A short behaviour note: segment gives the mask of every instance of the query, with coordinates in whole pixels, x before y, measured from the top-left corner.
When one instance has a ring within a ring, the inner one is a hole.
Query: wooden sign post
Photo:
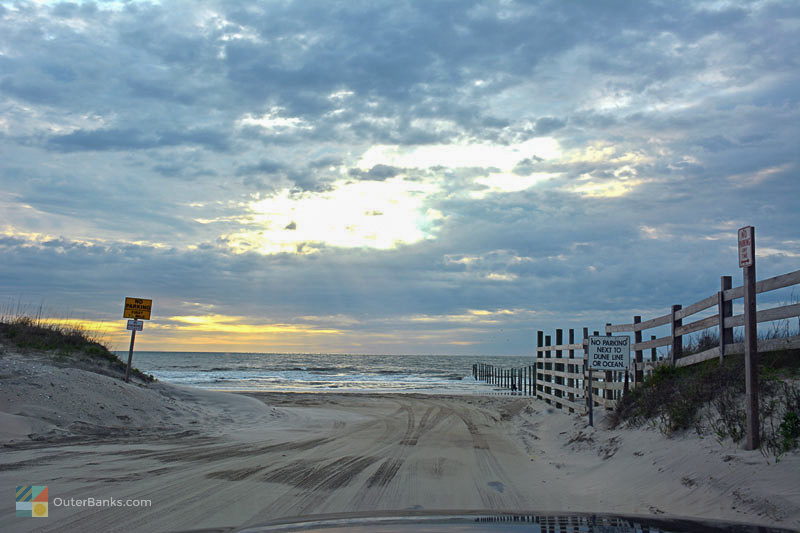
[[[755,287],[756,277],[755,238],[755,228],[751,226],[746,226],[738,230],[739,265],[743,270],[744,308],[744,348],[746,392],[746,442],[745,449],[752,450],[760,448],[760,436],[758,386],[758,358],[756,293]]]
[[[129,318],[134,320],[128,320],[127,329],[131,331],[131,337],[127,365],[125,375],[125,381],[129,383],[129,378],[132,361],[136,332],[143,330],[143,320],[150,320],[152,305],[152,300],[126,297],[123,315],[123,318]]]
[[[591,367],[588,367],[588,386],[586,394],[588,405],[588,414],[589,426],[593,428],[593,392],[592,388],[593,378],[593,371]],[[584,344],[584,360],[588,363],[588,344]]]

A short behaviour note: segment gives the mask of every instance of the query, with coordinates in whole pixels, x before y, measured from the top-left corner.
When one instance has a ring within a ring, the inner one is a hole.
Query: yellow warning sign
[[[125,304],[123,318],[150,320],[152,304],[152,299],[147,299],[125,297]]]

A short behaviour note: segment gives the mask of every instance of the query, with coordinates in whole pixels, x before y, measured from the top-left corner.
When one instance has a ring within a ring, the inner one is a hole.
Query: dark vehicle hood
[[[300,531],[304,532],[335,533],[353,532],[360,533],[478,533],[499,531],[535,533],[557,532],[562,533],[631,533],[645,531],[671,533],[738,532],[744,533],[793,532],[794,530],[742,523],[660,515],[656,517],[650,516],[584,513],[505,512],[499,511],[439,511],[394,511],[332,514],[285,518],[247,527],[191,530],[195,533],[263,533]]]

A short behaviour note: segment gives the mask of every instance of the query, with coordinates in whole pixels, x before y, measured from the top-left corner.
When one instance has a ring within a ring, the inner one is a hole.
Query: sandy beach
[[[716,518],[792,528],[800,528],[800,457],[795,453],[776,460],[692,434],[670,439],[651,429],[612,430],[586,427],[586,418],[560,412],[535,399],[507,395],[313,394],[271,393],[234,394],[156,384],[129,383],[80,369],[55,367],[44,359],[34,360],[6,354],[0,359],[3,450],[0,477],[6,495],[17,485],[48,485],[50,503],[49,518],[15,518],[10,496],[1,518],[14,531],[170,531],[252,525],[283,517],[356,511],[469,509],[600,512]],[[149,507],[56,507],[54,498],[151,499]]]

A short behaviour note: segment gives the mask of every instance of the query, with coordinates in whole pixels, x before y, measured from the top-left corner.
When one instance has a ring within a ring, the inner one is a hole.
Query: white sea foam
[[[313,391],[359,392],[403,392],[469,394],[484,389],[488,385],[474,381],[472,374],[472,364],[481,361],[508,368],[531,364],[531,359],[524,357],[481,357],[428,355],[402,356],[330,354],[251,354],[163,352],[137,352],[134,359],[135,366],[165,382],[219,390],[282,391],[306,392]]]

